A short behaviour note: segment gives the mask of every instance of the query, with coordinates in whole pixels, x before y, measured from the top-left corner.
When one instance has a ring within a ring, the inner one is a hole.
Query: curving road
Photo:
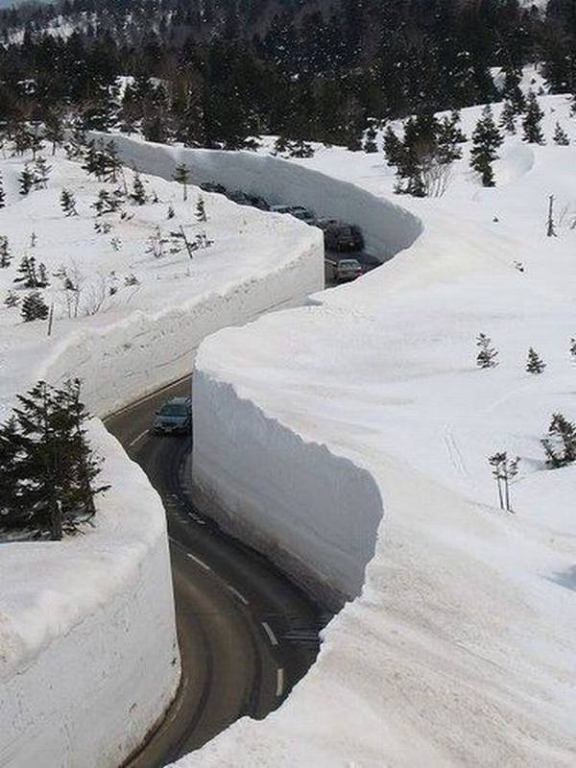
[[[261,555],[225,534],[213,522],[198,515],[189,500],[185,468],[190,466],[191,437],[155,437],[149,430],[154,412],[168,397],[190,393],[191,381],[187,379],[170,385],[108,418],[105,425],[123,444],[129,456],[140,464],[161,496],[167,513],[178,632],[183,667],[182,682],[176,699],[165,718],[139,753],[126,764],[132,768],[158,768],[201,746],[240,717],[246,715],[259,719],[278,707],[315,660],[319,649],[318,632],[330,617],[316,605]]]

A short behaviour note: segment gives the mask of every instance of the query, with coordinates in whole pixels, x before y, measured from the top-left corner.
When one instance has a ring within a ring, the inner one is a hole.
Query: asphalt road
[[[190,379],[176,383],[106,419],[106,427],[121,441],[130,457],[139,463],[162,498],[166,511],[169,531],[177,625],[183,668],[182,682],[176,700],[143,749],[126,764],[132,768],[158,768],[200,747],[240,717],[247,715],[259,720],[278,707],[315,660],[319,649],[318,632],[330,617],[261,555],[221,532],[211,521],[203,518],[195,511],[188,497],[188,478],[184,476],[184,467],[190,464],[191,437],[157,437],[149,432],[154,412],[168,397],[190,393]]]

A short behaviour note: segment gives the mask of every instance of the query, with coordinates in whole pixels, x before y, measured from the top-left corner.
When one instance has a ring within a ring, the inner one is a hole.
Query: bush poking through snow
[[[195,217],[197,222],[203,223],[207,222],[207,216],[205,208],[205,204],[202,196],[199,196],[197,202],[196,206]]]
[[[576,362],[576,338],[571,338],[569,348],[570,354],[573,360]]]
[[[3,185],[3,180],[1,174],[0,177],[0,209],[5,207],[5,193]]]
[[[576,425],[568,420],[561,414],[553,414],[553,416],[548,430],[548,437],[541,441],[547,457],[546,461],[548,468],[560,468],[576,461]]]
[[[48,318],[49,310],[41,295],[37,290],[26,295],[22,301],[21,314],[24,322],[31,322],[37,320],[44,320]]]
[[[540,374],[544,371],[546,367],[546,363],[542,360],[534,349],[530,346],[528,353],[526,367],[526,371],[532,374]]]
[[[491,346],[492,343],[490,338],[483,333],[480,333],[477,338],[476,345],[479,350],[476,359],[476,366],[483,369],[496,367],[499,363],[495,360],[499,353]]]
[[[508,460],[507,452],[499,452],[487,458],[492,468],[492,473],[497,482],[499,502],[500,508],[506,511],[512,512],[513,510],[511,506],[509,486],[512,479],[518,474],[519,456],[512,460]]]
[[[553,140],[556,145],[562,146],[566,146],[570,144],[570,142],[567,134],[561,127],[559,122],[556,122],[555,126],[555,130],[553,136]]]
[[[10,290],[8,294],[4,300],[4,304],[9,308],[17,307],[20,301],[20,300],[16,293]]]
[[[0,428],[0,486],[3,490],[0,506],[0,532],[17,531],[28,533],[31,538],[48,538],[61,541],[64,534],[76,534],[81,524],[91,519],[95,513],[94,496],[107,490],[107,486],[97,486],[95,482],[101,470],[100,463],[89,446],[84,427],[88,414],[80,399],[80,382],[68,380],[60,390],[41,381],[24,396],[18,396],[19,404],[9,421]]]

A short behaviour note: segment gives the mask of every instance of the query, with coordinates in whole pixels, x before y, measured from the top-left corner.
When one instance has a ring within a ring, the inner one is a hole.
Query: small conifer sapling
[[[544,371],[546,367],[546,363],[541,359],[533,347],[530,347],[528,352],[526,366],[526,371],[532,374],[540,374]]]
[[[496,367],[498,363],[496,360],[498,353],[492,345],[491,339],[483,333],[480,333],[477,338],[476,343],[478,350],[476,361],[477,367],[484,369]]]

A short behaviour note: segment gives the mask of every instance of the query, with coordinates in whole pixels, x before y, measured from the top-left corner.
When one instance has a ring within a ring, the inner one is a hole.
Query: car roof
[[[190,398],[188,397],[180,396],[178,397],[173,397],[169,399],[166,403],[166,405],[170,404],[171,405],[190,404]]]

